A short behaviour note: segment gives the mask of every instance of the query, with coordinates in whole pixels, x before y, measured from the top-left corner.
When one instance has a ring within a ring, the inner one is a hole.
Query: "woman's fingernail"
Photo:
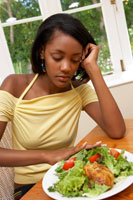
[[[85,142],[81,145],[84,146],[88,143],[86,142]]]
[[[98,144],[102,143],[102,141],[98,141],[98,142],[95,143]]]
[[[107,146],[107,144],[103,144],[100,146]]]

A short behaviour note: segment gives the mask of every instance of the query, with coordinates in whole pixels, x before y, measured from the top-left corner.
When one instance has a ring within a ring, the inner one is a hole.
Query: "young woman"
[[[33,74],[16,74],[8,76],[2,84],[0,92],[0,137],[2,137],[8,121],[12,121],[13,150],[5,149],[0,149],[0,166],[15,167],[15,188],[20,197],[35,183],[41,179],[50,166],[63,159],[65,159],[84,148],[89,149],[101,145],[101,142],[91,145],[86,143],[79,147],[73,147],[76,136],[81,109],[83,110],[96,121],[99,126],[112,138],[120,138],[124,136],[125,126],[123,118],[116,103],[107,87],[97,64],[98,53],[99,49],[94,40],[79,20],[67,14],[55,14],[44,21],[40,26],[33,44],[31,54],[31,59]],[[83,84],[82,80],[74,80],[78,72],[79,67],[85,70],[87,75],[87,79],[92,81],[95,91],[87,84]]]

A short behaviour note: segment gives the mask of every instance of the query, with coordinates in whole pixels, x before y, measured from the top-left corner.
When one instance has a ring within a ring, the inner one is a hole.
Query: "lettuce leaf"
[[[79,197],[84,196],[91,197],[99,195],[103,193],[109,189],[109,186],[105,185],[101,185],[96,182],[95,183],[89,180],[87,176],[84,176],[84,171],[83,167],[88,163],[92,164],[91,163],[88,159],[89,157],[98,153],[101,155],[101,159],[100,157],[97,162],[104,165],[110,169],[114,175],[115,179],[114,181],[115,183],[127,177],[128,176],[133,175],[133,162],[129,162],[125,156],[124,158],[124,154],[125,150],[122,150],[116,161],[113,155],[110,155],[110,149],[106,147],[97,147],[90,150],[86,150],[84,149],[77,153],[70,158],[75,157],[76,157],[76,159],[74,167],[69,169],[70,170],[63,170],[63,165],[65,161],[58,162],[58,166],[55,171],[59,179],[60,180],[53,185],[53,186],[48,188],[48,190],[52,192],[57,191],[63,195],[63,196],[70,197]]]
[[[77,161],[75,161],[75,163],[74,167],[68,170],[66,176],[65,175],[64,179],[59,180],[58,182],[54,184],[54,189],[63,195],[69,197],[75,196],[79,196],[79,191],[81,188],[85,180],[84,172],[83,167],[83,162],[79,160]],[[51,188],[50,188],[49,191],[53,189]]]

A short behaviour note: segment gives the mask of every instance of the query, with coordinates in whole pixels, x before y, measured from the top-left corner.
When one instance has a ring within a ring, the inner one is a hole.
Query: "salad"
[[[67,160],[64,160],[58,163],[57,167],[55,170],[57,178],[58,176],[58,181],[48,188],[49,193],[50,192],[54,192],[56,191],[66,197],[93,197],[101,194],[112,188],[114,184],[127,177],[128,176],[133,175],[133,162],[129,162],[125,156],[124,155],[125,149],[120,152],[118,150],[109,148],[104,146],[101,147],[97,147],[90,150],[86,150],[84,149],[79,152],[71,157]]]

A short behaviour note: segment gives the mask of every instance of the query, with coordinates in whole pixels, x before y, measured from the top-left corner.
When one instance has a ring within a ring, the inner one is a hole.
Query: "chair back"
[[[11,200],[15,199],[13,198],[14,186],[14,175],[13,168],[11,167],[0,167],[0,200]],[[11,128],[11,124],[10,122],[8,123],[3,136],[0,142],[0,148],[5,148],[12,149],[12,137]]]

